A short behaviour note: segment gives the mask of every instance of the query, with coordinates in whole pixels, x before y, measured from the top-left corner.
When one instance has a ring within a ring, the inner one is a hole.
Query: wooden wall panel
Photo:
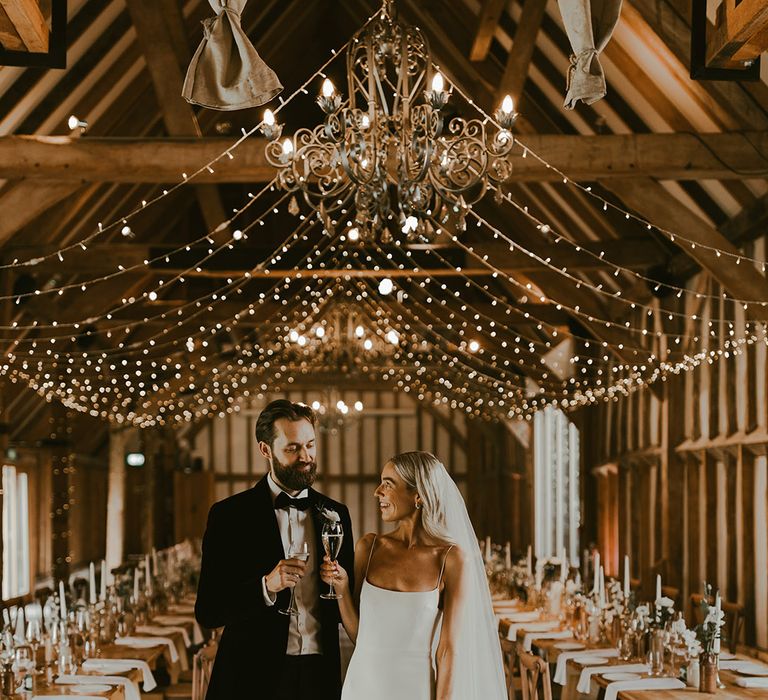
[[[611,503],[589,504],[582,543],[586,545],[593,525],[615,516],[620,532],[621,551],[631,554],[633,575],[642,578],[644,589],[655,565],[669,570],[669,584],[680,588],[684,598],[701,591],[703,580],[720,589],[726,600],[743,603],[746,611],[745,643],[768,649],[768,470],[765,457],[768,452],[768,354],[763,330],[756,333],[758,342],[737,352],[723,345],[726,340],[745,335],[744,310],[722,297],[722,290],[716,285],[708,285],[709,299],[701,299],[697,322],[688,322],[689,352],[704,348],[714,353],[693,370],[667,378],[663,393],[646,391],[590,408],[583,424],[582,468],[586,480],[593,469],[610,460],[619,464],[619,513],[613,516]]]

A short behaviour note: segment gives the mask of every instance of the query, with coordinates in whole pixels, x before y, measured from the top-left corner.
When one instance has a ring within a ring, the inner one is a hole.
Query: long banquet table
[[[528,643],[532,651],[546,660],[554,670],[560,654],[564,652],[562,644],[576,641],[561,626],[519,603],[509,600],[495,600],[494,607],[501,629],[509,629],[509,639],[514,640],[519,651]],[[709,695],[698,694],[698,688],[618,690],[617,700],[695,700],[696,696],[720,700],[767,700],[768,688],[744,688],[735,684],[740,675],[734,671],[721,669],[719,675],[724,687]],[[600,665],[601,670],[592,675],[589,693],[582,693],[576,688],[584,666],[576,659],[569,658],[566,664],[566,681],[562,688],[561,700],[596,700],[610,684],[604,677],[604,673],[611,673],[610,668],[628,663],[617,658],[609,658],[606,663]],[[584,647],[579,653],[607,649],[581,640]],[[737,657],[751,663],[760,663],[748,657]],[[547,629],[540,629],[546,625]]]

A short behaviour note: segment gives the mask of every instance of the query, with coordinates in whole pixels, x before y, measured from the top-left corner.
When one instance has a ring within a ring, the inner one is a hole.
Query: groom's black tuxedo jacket
[[[290,617],[279,613],[278,609],[288,607],[290,590],[281,591],[274,606],[267,606],[264,601],[261,581],[285,556],[267,479],[263,477],[253,488],[216,503],[211,508],[203,541],[203,556],[195,610],[196,620],[206,628],[224,627],[206,700],[269,700],[276,694],[286,655]],[[339,614],[337,602],[321,599],[319,603],[322,645],[326,678],[322,685],[330,689],[328,694],[318,692],[317,700],[338,700],[341,686],[338,635]],[[349,512],[345,506],[310,489],[308,494],[314,503],[307,512],[313,516],[316,536],[315,548],[317,560],[318,590],[323,591],[325,585],[319,579],[319,566],[323,552],[321,537],[323,520],[317,505],[336,511],[340,515],[345,535],[338,561],[352,577],[354,566],[354,546]]]

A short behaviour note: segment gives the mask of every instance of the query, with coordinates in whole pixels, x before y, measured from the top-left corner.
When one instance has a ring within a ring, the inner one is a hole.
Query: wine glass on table
[[[326,554],[332,562],[335,562],[340,551],[344,535],[341,522],[337,521],[327,520],[324,524],[322,530],[322,541]],[[331,581],[329,593],[320,594],[320,598],[334,600],[341,598],[343,596],[336,593]]]
[[[309,558],[309,552],[307,542],[302,542],[300,546],[295,546],[292,542],[288,554],[288,559],[297,559],[306,562]],[[295,601],[295,584],[291,589],[291,594],[288,608],[277,610],[282,614],[292,616],[299,616],[299,611]]]

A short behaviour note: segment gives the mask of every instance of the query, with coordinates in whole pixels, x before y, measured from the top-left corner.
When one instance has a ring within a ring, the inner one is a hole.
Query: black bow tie
[[[274,505],[275,509],[285,509],[294,508],[301,511],[307,510],[311,504],[311,500],[309,496],[298,498],[290,497],[286,492],[282,492],[277,495]]]

